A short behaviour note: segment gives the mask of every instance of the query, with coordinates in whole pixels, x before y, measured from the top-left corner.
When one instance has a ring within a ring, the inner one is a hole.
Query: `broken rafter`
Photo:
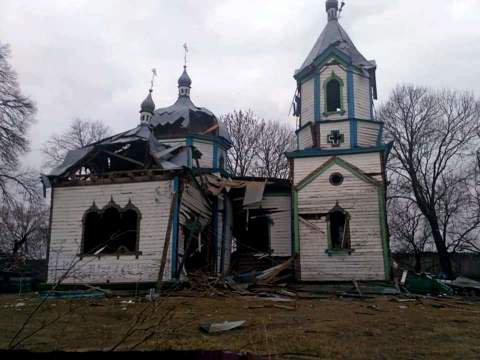
[[[102,150],[103,152],[107,154],[118,158],[123,160],[134,164],[143,168],[145,167],[145,164],[141,162],[137,161],[125,156],[120,155],[110,151],[103,149]]]

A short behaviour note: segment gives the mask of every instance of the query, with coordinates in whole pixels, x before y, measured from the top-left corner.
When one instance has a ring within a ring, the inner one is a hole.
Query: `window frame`
[[[85,211],[82,220],[82,237],[79,258],[94,257],[100,258],[105,257],[117,257],[117,259],[126,256],[135,256],[137,259],[144,254],[140,250],[140,236],[142,215],[138,207],[134,206],[130,198],[128,203],[123,208],[116,203],[112,197],[109,203],[100,210],[94,201],[91,207]],[[86,232],[86,223],[88,215],[94,213],[98,214],[101,222],[104,214],[110,209],[114,209],[118,211],[121,219],[124,214],[129,211],[134,211],[137,215],[135,250],[133,252],[123,253],[118,252],[112,253],[98,253],[100,254],[88,253],[85,250]]]
[[[330,256],[334,256],[336,255],[340,256],[351,255],[356,251],[352,246],[352,240],[350,224],[351,222],[351,217],[349,213],[340,206],[338,201],[334,208],[332,208],[326,216],[327,230],[327,237],[328,247],[325,252]],[[333,243],[331,229],[331,215],[335,213],[341,213],[345,216],[345,220],[346,234],[348,234],[348,239],[349,248],[334,248]]]
[[[344,82],[333,70],[329,78],[324,81],[324,86],[323,84],[324,92],[324,99],[325,97],[324,106],[325,106],[323,114],[324,116],[337,115],[344,115],[346,112],[344,108],[343,93],[344,95]],[[332,81],[337,81],[339,84],[339,93],[340,111],[328,111],[328,84]]]

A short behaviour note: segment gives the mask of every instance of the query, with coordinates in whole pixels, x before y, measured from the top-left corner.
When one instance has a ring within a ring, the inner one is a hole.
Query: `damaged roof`
[[[103,153],[106,153],[106,156],[117,157],[125,162],[130,162],[139,166],[148,167],[145,158],[146,153],[150,156],[157,168],[165,170],[171,170],[180,169],[188,164],[188,147],[182,145],[172,146],[160,143],[153,134],[151,129],[145,125],[140,125],[133,129],[79,149],[76,149],[68,152],[62,164],[50,172],[46,177],[51,178],[60,177],[65,175],[79,166],[89,157],[92,161]],[[135,157],[136,153],[140,153],[140,158]],[[110,164],[112,160],[108,157],[108,163]]]
[[[185,66],[184,70],[178,81],[179,95],[177,101],[169,107],[157,109],[150,123],[154,130],[155,136],[160,139],[180,137],[184,137],[190,135],[212,135],[221,137],[230,144],[231,140],[223,125],[212,112],[205,108],[196,106],[190,98],[190,93],[192,81],[187,71]]]

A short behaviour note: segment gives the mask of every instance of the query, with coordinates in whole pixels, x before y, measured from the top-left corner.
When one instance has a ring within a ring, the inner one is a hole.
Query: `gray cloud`
[[[251,108],[262,116],[294,125],[294,120],[287,116],[295,85],[292,75],[304,60],[326,22],[323,0],[144,0],[140,1],[118,0],[1,0],[0,5],[0,41],[11,44],[13,55],[12,62],[19,75],[23,90],[35,100],[39,109],[37,122],[31,131],[32,151],[26,162],[34,166],[42,161],[38,149],[51,134],[65,129],[73,117],[102,120],[117,132],[131,128],[138,124],[138,108],[147,91],[151,68],[156,67],[159,75],[154,95],[157,106],[167,106],[176,99],[176,82],[183,64],[183,42],[189,42],[189,71],[194,81],[192,97],[196,104],[207,107],[218,114],[240,108]],[[478,0],[364,0],[360,1],[348,0],[341,21],[361,52],[369,59],[376,59],[379,66],[378,77],[381,100],[385,99],[396,84],[405,82],[467,90],[479,93],[480,31]]]

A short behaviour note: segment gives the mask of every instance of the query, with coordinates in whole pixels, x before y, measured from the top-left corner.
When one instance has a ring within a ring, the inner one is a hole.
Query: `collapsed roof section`
[[[170,171],[180,170],[188,165],[190,147],[182,145],[172,146],[160,143],[155,137],[151,128],[146,125],[141,125],[136,128],[79,149],[69,151],[61,165],[54,169],[47,175],[42,176],[43,184],[48,187],[53,182],[59,180],[68,181],[78,177],[100,176],[107,173],[150,169]],[[193,157],[200,157],[201,153],[194,149]]]

